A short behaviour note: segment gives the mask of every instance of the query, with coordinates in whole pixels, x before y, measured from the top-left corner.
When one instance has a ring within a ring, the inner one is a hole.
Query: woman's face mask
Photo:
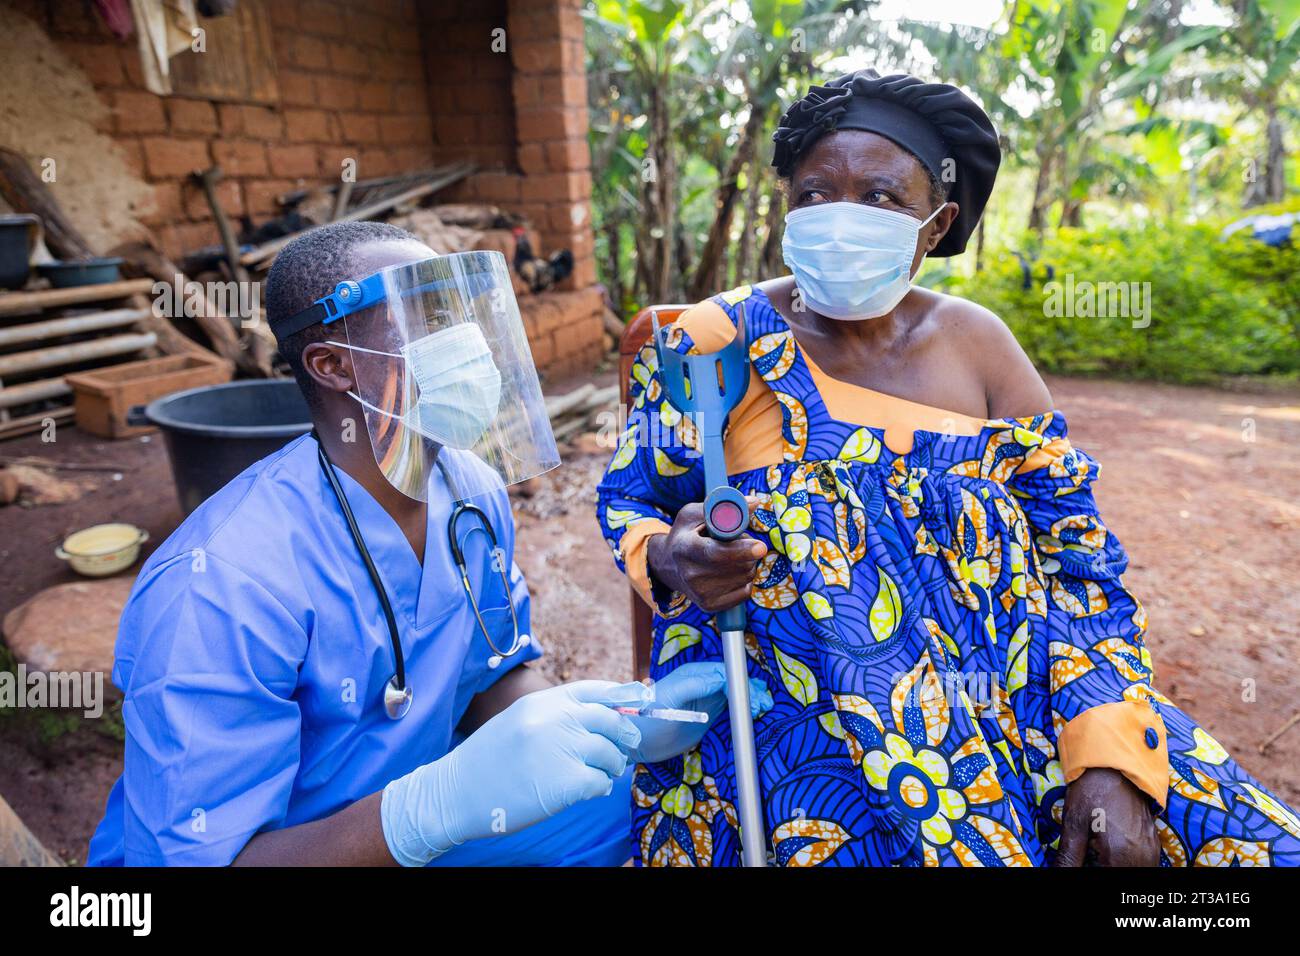
[[[405,344],[399,353],[376,351],[335,341],[328,343],[357,351],[403,359],[416,392],[416,399],[401,416],[372,405],[353,392],[347,393],[371,411],[399,420],[418,433],[455,449],[471,449],[496,417],[502,388],[501,374],[493,360],[491,350],[480,327],[473,323],[460,323],[437,331]]]
[[[836,320],[865,320],[885,315],[896,307],[911,287],[911,268],[920,229],[933,220],[948,203],[944,203],[922,222],[907,214],[853,202],[832,202],[803,207],[788,212],[782,246],[784,261],[794,275],[802,300],[814,311]]]

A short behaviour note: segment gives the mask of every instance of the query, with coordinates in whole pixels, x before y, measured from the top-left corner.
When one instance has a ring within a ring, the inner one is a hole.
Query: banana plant
[[[1300,0],[1233,0],[1231,5],[1234,21],[1233,28],[1223,33],[1221,45],[1206,78],[1211,88],[1242,102],[1245,115],[1252,115],[1262,120],[1264,139],[1263,157],[1252,159],[1244,172],[1245,187],[1242,204],[1248,206],[1279,202],[1285,197],[1286,119],[1294,120],[1300,110],[1300,82]]]
[[[629,2],[602,0],[585,11],[590,29],[617,54],[622,70],[620,83],[636,90],[645,121],[641,136],[645,147],[637,168],[635,188],[640,198],[640,215],[636,221],[637,277],[651,301],[667,301],[672,288],[677,211],[677,164],[673,146],[674,92],[674,67],[681,54],[681,36],[685,31],[686,4],[677,0],[633,0]]]
[[[1107,164],[1097,160],[1104,151],[1103,142],[1118,122],[1132,115],[1135,100],[1158,88],[1173,63],[1190,52],[1214,43],[1221,31],[1214,27],[1189,27],[1181,23],[1179,10],[1154,2],[1144,7],[1124,0],[1013,0],[1007,12],[1007,31],[1001,52],[1025,67],[1025,87],[1038,97],[1038,108],[1023,122],[1022,134],[1033,142],[1036,176],[1028,226],[1040,234],[1045,227],[1047,210],[1059,202],[1061,224],[1078,225],[1090,190]]]
[[[734,213],[745,191],[746,223],[758,224],[758,198],[752,193],[766,187],[769,206],[781,202],[775,179],[764,171],[770,157],[765,136],[774,126],[782,104],[802,95],[807,84],[832,77],[815,77],[815,64],[831,59],[837,52],[870,49],[878,56],[897,62],[905,45],[887,35],[870,13],[876,3],[844,0],[756,0],[743,9],[748,15],[733,18],[728,42],[717,62],[718,75],[730,78],[742,92],[745,122],[738,127],[735,144],[725,165],[720,164],[714,217],[687,288],[688,299],[702,299],[727,283],[726,254],[730,248]],[[736,281],[747,281],[758,236],[745,232],[736,250]]]

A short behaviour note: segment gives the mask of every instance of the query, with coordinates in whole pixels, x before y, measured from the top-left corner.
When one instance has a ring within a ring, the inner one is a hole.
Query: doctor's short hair
[[[419,241],[414,235],[398,227],[384,222],[354,221],[329,224],[311,230],[286,245],[278,254],[266,279],[265,300],[267,319],[272,328],[302,311],[333,290],[341,280],[362,278],[354,275],[351,251],[362,244],[387,241],[400,242]],[[343,335],[342,328],[318,323],[279,341],[279,354],[291,371],[311,408],[319,408],[319,396],[315,383],[302,363],[302,352],[310,344]]]

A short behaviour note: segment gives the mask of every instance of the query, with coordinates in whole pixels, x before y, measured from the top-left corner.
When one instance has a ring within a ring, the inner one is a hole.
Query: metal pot
[[[100,577],[111,575],[127,568],[134,564],[138,558],[141,545],[150,538],[148,532],[129,524],[119,523],[108,523],[94,526],[78,531],[67,537],[55,552],[57,557],[68,562],[74,571],[85,576]]]

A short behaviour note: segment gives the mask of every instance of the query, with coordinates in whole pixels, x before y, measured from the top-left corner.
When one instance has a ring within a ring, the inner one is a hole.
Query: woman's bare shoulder
[[[1052,399],[1049,390],[1012,331],[996,313],[970,300],[930,290],[918,289],[923,294],[931,318],[947,345],[973,367],[984,385],[990,418],[1021,417],[1037,414],[1052,409]]]

